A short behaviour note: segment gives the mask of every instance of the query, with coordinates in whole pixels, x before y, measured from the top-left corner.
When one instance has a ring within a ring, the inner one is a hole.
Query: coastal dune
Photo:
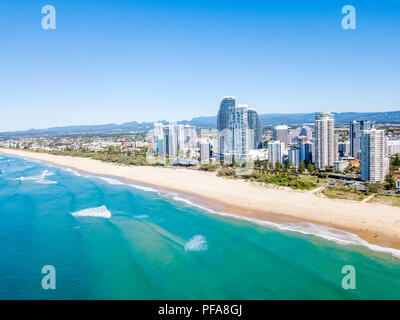
[[[65,156],[59,156],[42,153],[5,149],[0,148],[0,152],[7,154],[39,160],[73,168],[93,174],[113,176],[155,186],[185,194],[207,204],[212,209],[229,212],[243,217],[275,222],[309,222],[354,233],[367,242],[385,247],[400,249],[400,207],[394,207],[370,203],[365,203],[347,200],[335,200],[324,198],[313,193],[276,188],[270,188],[242,180],[217,177],[215,173],[188,169],[175,168],[165,168],[146,166],[120,166],[91,159]]]

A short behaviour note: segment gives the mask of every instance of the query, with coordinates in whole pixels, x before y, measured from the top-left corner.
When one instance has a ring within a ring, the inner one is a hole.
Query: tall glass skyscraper
[[[249,108],[248,111],[248,126],[251,136],[252,136],[249,143],[253,142],[252,145],[248,145],[250,149],[257,149],[262,148],[262,136],[263,130],[261,120],[258,114],[255,109]]]
[[[354,121],[350,123],[350,154],[354,157],[360,157],[361,149],[361,139],[362,131],[372,129],[374,126],[374,122],[370,121]]]
[[[227,143],[226,139],[228,128],[229,130],[229,108],[234,107],[235,105],[235,97],[229,96],[225,96],[227,97],[224,97],[220,105],[220,107],[217,118],[217,127],[219,134],[219,152],[221,157],[223,157],[223,154],[226,152],[225,147]]]

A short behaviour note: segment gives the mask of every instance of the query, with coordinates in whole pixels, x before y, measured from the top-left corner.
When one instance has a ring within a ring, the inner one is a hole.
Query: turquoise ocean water
[[[389,253],[374,251],[359,245],[342,245],[315,235],[278,229],[276,225],[263,225],[226,216],[195,206],[178,195],[104,177],[98,177],[47,164],[0,154],[0,299],[396,299],[400,299],[400,260]],[[43,275],[41,271],[44,265],[53,265],[56,270],[56,290],[43,290],[41,284]],[[343,275],[341,271],[344,265],[352,265],[356,270],[356,290],[344,290],[341,285]],[[319,229],[309,225],[307,231]],[[320,231],[326,238],[330,235]]]

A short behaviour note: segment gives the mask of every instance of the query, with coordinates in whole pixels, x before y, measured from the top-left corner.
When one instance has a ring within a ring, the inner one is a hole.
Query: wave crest
[[[196,235],[188,241],[184,246],[185,251],[204,251],[208,249],[208,246],[205,237],[202,235]]]
[[[111,216],[111,212],[107,209],[105,205],[102,206],[80,210],[72,213],[70,214],[76,217],[90,216],[93,217],[110,218]]]
[[[241,216],[230,213],[216,211],[194,203],[189,200],[177,196],[173,196],[173,200],[183,202],[191,206],[193,206],[210,213],[246,221],[267,227],[284,231],[295,232],[307,235],[311,235],[331,241],[341,245],[352,245],[365,247],[373,251],[389,254],[400,259],[400,250],[396,249],[372,244],[362,239],[356,234],[334,228],[327,227],[308,222],[288,223],[277,223],[259,219]]]

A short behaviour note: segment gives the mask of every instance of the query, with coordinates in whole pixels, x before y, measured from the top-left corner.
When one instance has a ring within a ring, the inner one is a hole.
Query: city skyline
[[[170,3],[155,1],[145,3],[122,1],[117,5],[107,0],[100,5],[71,1],[67,4],[56,0],[51,3],[57,11],[57,28],[53,30],[42,30],[41,25],[43,3],[25,1],[23,6],[4,2],[0,3],[0,35],[3,43],[0,59],[7,62],[2,67],[2,74],[7,79],[0,89],[3,112],[0,122],[0,132],[70,125],[120,123],[132,121],[157,121],[161,119],[191,119],[198,116],[215,115],[221,96],[233,94],[262,114],[278,111],[286,113],[315,112],[320,110],[349,111],[394,111],[399,109],[400,95],[395,85],[399,83],[400,67],[397,55],[399,44],[396,40],[400,29],[398,3],[388,0],[378,7],[369,2],[355,1],[351,3],[357,9],[357,30],[343,30],[341,24],[343,3],[339,1],[324,3],[314,1],[277,3],[253,1],[188,3],[181,1]]]

